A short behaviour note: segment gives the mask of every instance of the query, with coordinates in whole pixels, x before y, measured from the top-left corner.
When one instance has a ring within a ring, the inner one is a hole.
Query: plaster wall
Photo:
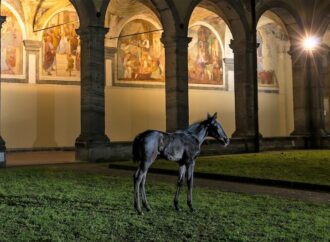
[[[1,108],[1,130],[3,138],[5,139],[7,148],[13,148],[17,149],[22,148],[59,147],[72,147],[80,131],[80,87],[76,86],[43,85],[27,84],[2,83]]]

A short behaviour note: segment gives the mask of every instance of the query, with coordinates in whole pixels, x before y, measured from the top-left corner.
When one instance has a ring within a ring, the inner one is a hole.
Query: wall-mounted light
[[[312,51],[318,47],[320,43],[320,39],[315,36],[308,36],[304,38],[303,43],[303,47],[305,50]]]

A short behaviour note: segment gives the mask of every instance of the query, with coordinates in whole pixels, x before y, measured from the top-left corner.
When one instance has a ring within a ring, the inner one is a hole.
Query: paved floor
[[[7,154],[7,167],[34,165],[41,165],[60,166],[64,168],[81,172],[93,173],[119,177],[132,177],[133,173],[132,171],[113,169],[109,169],[107,163],[79,163],[75,161],[74,152],[68,151],[56,151],[52,152],[15,152]],[[275,187],[249,184],[202,179],[196,178],[194,187],[204,187],[212,189],[218,189],[224,191],[242,193],[252,195],[262,195],[279,197],[315,203],[325,203],[330,205],[330,193],[307,191]],[[174,176],[148,173],[148,182],[146,183],[156,181],[171,183],[174,187],[176,183],[176,177]]]
[[[8,167],[18,166],[39,165],[56,164],[71,163],[75,163],[75,153],[72,151],[41,151],[37,152],[8,152],[6,156],[7,164]]]

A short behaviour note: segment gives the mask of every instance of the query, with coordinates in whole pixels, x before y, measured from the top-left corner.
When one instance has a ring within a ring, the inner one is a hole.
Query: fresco
[[[80,78],[80,42],[79,37],[76,33],[75,29],[79,28],[78,17],[75,12],[68,11],[64,11],[59,13],[52,18],[47,25],[46,29],[43,34],[43,38],[42,71],[43,76],[59,77],[71,77]]]
[[[1,74],[18,75],[23,75],[23,51],[22,32],[16,17],[13,14],[6,6],[2,5],[1,10],[1,16],[7,16],[6,21],[3,25],[1,32]]]
[[[117,63],[118,77],[118,81],[128,81],[132,82],[137,81],[146,81],[151,82],[160,81],[164,81],[165,74],[164,69],[164,49],[162,43],[160,42],[161,32],[156,30],[156,28],[149,21],[138,19],[132,21],[125,25],[120,35],[121,36],[118,41],[118,53],[117,57],[118,59]]]
[[[192,41],[189,45],[188,54],[188,63],[189,79],[189,83],[196,84],[224,85],[223,78],[222,58],[222,54],[220,44],[217,38],[213,32],[209,28],[199,25],[189,28],[189,37],[192,37]]]
[[[258,28],[257,33],[257,41],[259,44],[257,51],[258,75],[258,82],[260,87],[278,87],[278,81],[276,73],[276,67],[278,63],[278,58],[281,42],[288,42],[288,37],[279,25],[275,23],[268,23]]]

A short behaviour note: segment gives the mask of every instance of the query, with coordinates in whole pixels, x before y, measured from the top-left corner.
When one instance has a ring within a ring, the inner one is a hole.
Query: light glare
[[[313,36],[308,36],[310,37],[306,37],[304,40],[303,45],[306,50],[312,50],[316,48],[318,46],[319,42],[318,38],[317,38]]]

